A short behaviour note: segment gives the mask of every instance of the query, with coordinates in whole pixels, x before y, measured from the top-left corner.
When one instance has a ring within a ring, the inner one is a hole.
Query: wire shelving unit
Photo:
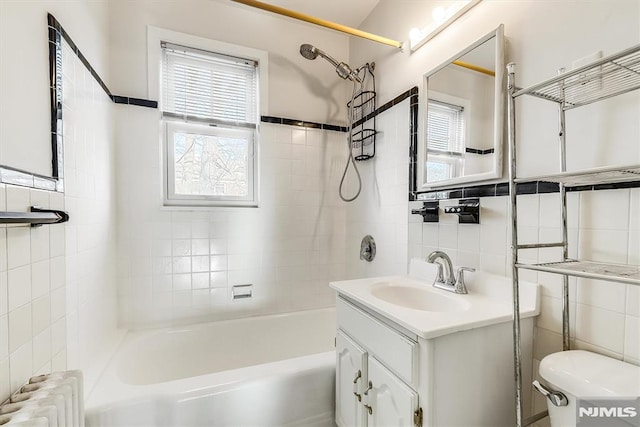
[[[509,165],[510,206],[512,234],[513,320],[514,360],[516,395],[516,427],[527,426],[546,416],[546,411],[523,420],[521,351],[520,346],[519,289],[519,269],[526,269],[563,275],[563,311],[562,322],[563,350],[570,350],[569,307],[569,276],[610,281],[640,286],[640,266],[614,264],[582,260],[568,259],[567,190],[573,187],[590,186],[625,182],[640,181],[640,165],[631,165],[597,168],[580,171],[567,171],[565,117],[566,111],[629,92],[640,88],[640,44],[633,47],[526,88],[517,88],[515,84],[515,63],[507,65]],[[560,173],[531,177],[516,177],[517,156],[516,151],[516,99],[525,95],[531,96],[557,103],[559,119]],[[517,198],[516,184],[534,181],[559,183],[562,223],[562,242],[528,244],[520,244],[518,238]],[[562,256],[559,261],[539,264],[527,264],[519,262],[518,255],[520,249],[562,247]]]

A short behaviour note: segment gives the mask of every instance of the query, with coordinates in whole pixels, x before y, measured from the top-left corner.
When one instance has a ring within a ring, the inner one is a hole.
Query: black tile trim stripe
[[[353,124],[353,128],[373,118],[392,107],[400,103],[406,99],[418,94],[418,88],[419,87],[415,86],[397,96],[393,99],[384,104],[371,113],[370,113],[354,123]]]
[[[411,195],[415,194],[417,187],[417,155],[418,133],[418,107],[419,101],[418,88],[414,87],[409,90],[410,102],[409,112],[410,116],[409,132],[410,136],[409,176],[409,181],[410,199],[411,201]],[[396,100],[400,98],[397,96]]]
[[[342,132],[347,132],[348,128],[344,126],[313,122],[304,121],[293,119],[271,116],[261,116],[261,122],[268,123],[285,125],[301,127],[335,131]]]
[[[62,136],[63,132],[62,125],[62,63],[61,28],[59,24],[51,14],[48,14],[49,58],[50,82],[50,118],[51,140],[52,162],[52,178],[57,179],[62,178],[63,171],[62,156],[60,154],[62,150]]]
[[[353,123],[353,127],[358,126],[407,99],[410,98],[411,117],[410,132],[413,137],[415,133],[416,141],[417,141],[417,115],[418,93],[418,87],[416,86],[402,93],[376,109],[376,110]],[[344,132],[348,132],[348,127],[344,126],[335,125],[297,120],[272,116],[261,116],[261,122],[320,129]]]
[[[76,54],[78,58],[113,102],[115,103],[141,106],[151,108],[157,108],[159,102],[151,100],[113,95],[100,76],[77,46],[70,36],[53,15],[48,14],[49,36],[49,43],[57,45],[60,50],[60,36],[67,43],[72,51]],[[50,44],[50,65],[52,53]],[[54,70],[50,70],[52,71],[51,77],[53,78]]]
[[[97,72],[92,66],[84,55],[77,46],[70,36],[52,14],[48,14],[48,20],[50,29],[54,29],[56,33],[63,38],[70,48],[77,56],[78,58],[110,98],[112,95],[108,88]],[[52,42],[51,37],[51,30],[50,33],[50,42]],[[57,41],[59,42],[59,37]]]
[[[476,154],[480,155],[484,155],[494,153],[495,150],[493,148],[489,149],[483,150],[467,147],[465,149],[466,154],[467,153]]]
[[[137,98],[112,95],[111,98],[114,103],[119,104],[133,105],[151,108],[156,109],[158,108],[158,102],[156,101]]]
[[[474,197],[483,197],[506,196],[510,194],[508,181],[500,183],[470,186],[454,187],[443,189],[410,194],[409,201],[414,201],[441,200]],[[542,181],[532,181],[516,184],[516,190],[518,195],[556,193],[560,191],[559,184]],[[566,192],[591,191],[617,189],[640,188],[640,180],[636,181],[583,186],[577,187],[568,187]]]

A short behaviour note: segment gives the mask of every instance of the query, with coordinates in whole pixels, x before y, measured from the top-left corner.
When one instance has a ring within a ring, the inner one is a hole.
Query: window
[[[257,206],[257,160],[258,84],[257,61],[162,42],[162,66],[161,105],[165,139],[165,205],[222,205]]]
[[[462,173],[463,159],[465,151],[465,124],[464,107],[429,99],[427,118],[427,147],[426,174],[427,182],[440,181],[458,176]]]

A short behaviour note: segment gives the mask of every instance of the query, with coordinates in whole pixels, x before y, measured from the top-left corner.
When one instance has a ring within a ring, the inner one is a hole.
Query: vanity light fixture
[[[448,7],[438,6],[432,12],[432,23],[422,29],[414,28],[409,33],[410,42],[409,43],[411,52],[414,52],[422,46],[429,40],[439,33],[461,16],[480,2],[482,0],[458,0],[453,2]]]

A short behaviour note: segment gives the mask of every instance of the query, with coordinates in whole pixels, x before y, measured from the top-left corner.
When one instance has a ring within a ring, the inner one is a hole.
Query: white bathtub
[[[260,426],[333,426],[335,357],[334,353],[335,309],[309,311],[202,324],[187,327],[128,333],[87,400],[87,426],[209,426],[213,427]]]

